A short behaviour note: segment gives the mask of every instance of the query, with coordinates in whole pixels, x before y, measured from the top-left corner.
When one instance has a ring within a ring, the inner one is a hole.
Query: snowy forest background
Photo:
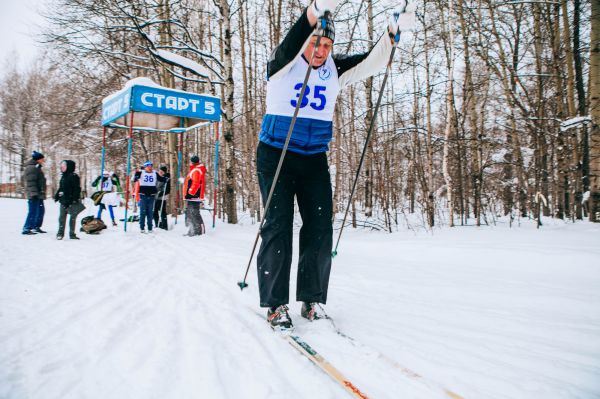
[[[491,223],[500,216],[541,220],[539,216],[574,220],[600,218],[600,131],[592,121],[600,122],[600,61],[600,5],[595,1],[426,0],[418,2],[417,32],[404,34],[393,67],[351,209],[352,223],[392,231],[413,213],[423,226]],[[219,217],[236,224],[241,212],[260,219],[260,201],[254,166],[258,132],[265,106],[265,70],[267,57],[306,5],[306,1],[218,0],[168,0],[128,1],[106,0],[51,0],[44,12],[49,23],[39,40],[46,52],[24,71],[7,59],[5,72],[0,78],[0,138],[2,189],[10,195],[21,195],[20,173],[33,148],[45,153],[49,193],[56,188],[59,177],[57,169],[61,159],[75,159],[86,188],[99,172],[102,130],[100,126],[101,100],[132,78],[145,76],[164,86],[220,96],[223,102],[219,180]],[[339,96],[330,153],[335,212],[344,211],[384,71],[344,91]],[[357,0],[343,2],[336,12],[336,53],[364,52],[386,29],[386,19],[395,5],[392,1]],[[147,159],[168,164],[175,171],[177,136],[135,132],[134,166]],[[209,182],[214,179],[215,134],[212,128],[203,128],[184,135],[184,167],[194,153],[209,167]],[[108,130],[107,169],[125,176],[126,130]],[[161,51],[168,51],[196,61],[211,72],[202,75],[168,62]],[[208,184],[207,198],[212,198],[212,184]]]

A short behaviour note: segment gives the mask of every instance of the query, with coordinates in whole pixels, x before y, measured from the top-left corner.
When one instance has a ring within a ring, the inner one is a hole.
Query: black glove
[[[191,196],[188,192],[187,194],[186,192],[185,199],[189,199],[193,198],[192,195]]]

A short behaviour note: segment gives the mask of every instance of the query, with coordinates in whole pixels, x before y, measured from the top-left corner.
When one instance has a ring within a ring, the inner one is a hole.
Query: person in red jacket
[[[186,223],[189,227],[188,236],[200,235],[205,233],[205,226],[199,210],[204,207],[205,181],[206,167],[199,161],[199,157],[195,155],[190,158],[190,169],[184,183],[184,196],[187,203],[186,212]]]

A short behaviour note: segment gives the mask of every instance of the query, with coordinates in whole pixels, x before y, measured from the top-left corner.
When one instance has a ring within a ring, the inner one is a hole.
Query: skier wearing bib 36
[[[293,324],[288,313],[289,293],[289,282],[292,254],[294,203],[296,197],[303,224],[300,231],[296,300],[303,302],[301,315],[311,321],[319,317],[315,308],[316,303],[326,304],[331,264],[332,238],[332,190],[326,152],[332,136],[332,119],[337,96],[342,88],[373,75],[384,68],[390,59],[393,43],[386,31],[369,52],[348,56],[331,54],[335,38],[334,23],[328,16],[335,9],[340,0],[315,0],[300,16],[281,43],[273,52],[267,66],[266,113],[262,122],[257,151],[257,173],[263,204],[267,202],[279,160],[298,101],[301,101],[298,116],[294,124],[288,148],[266,215],[263,227],[260,231],[262,240],[257,260],[257,266],[261,307],[268,307],[267,320],[274,327],[290,328]],[[299,98],[306,72],[312,58],[312,67],[303,98]],[[392,36],[400,28],[392,23],[388,28]],[[322,27],[320,18],[326,18],[326,27],[315,31],[317,24]],[[321,36],[318,48],[315,48],[319,31]]]
[[[152,162],[146,161],[143,165],[144,170],[136,172],[133,181],[138,182],[139,180],[140,214],[140,229],[142,233],[145,233],[145,225],[147,221],[149,233],[153,231],[153,213],[157,189],[157,181],[166,182],[166,178],[154,171]]]

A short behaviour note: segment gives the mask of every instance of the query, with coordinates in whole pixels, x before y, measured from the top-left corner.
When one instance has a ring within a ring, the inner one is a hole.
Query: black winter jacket
[[[38,164],[36,160],[30,159],[26,164],[23,174],[23,183],[25,194],[27,199],[38,198],[44,199],[46,195],[46,180],[41,168],[42,164]]]
[[[75,162],[71,160],[65,160],[67,167],[66,171],[62,175],[60,181],[58,190],[54,196],[54,200],[60,202],[61,206],[67,207],[80,199],[81,191],[80,177],[74,172],[75,168]]]
[[[160,181],[160,179],[157,183],[157,199],[160,200],[164,200],[168,199],[168,195],[170,194],[171,185],[170,180],[170,175],[168,172],[164,174],[164,179],[165,177],[166,181]]]

